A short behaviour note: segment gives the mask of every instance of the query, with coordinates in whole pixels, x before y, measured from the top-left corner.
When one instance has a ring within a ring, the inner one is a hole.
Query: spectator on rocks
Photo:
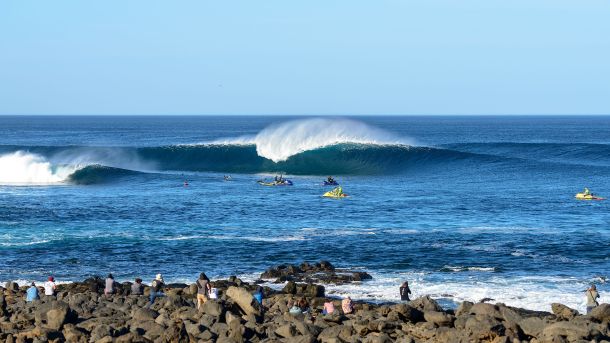
[[[586,311],[588,315],[593,309],[594,308],[598,306],[599,304],[597,300],[600,297],[598,291],[597,293],[596,287],[593,283],[590,288],[586,291],[587,304]]]
[[[200,308],[209,298],[209,292],[211,288],[209,281],[210,283],[210,281],[206,274],[202,272],[199,277],[199,278],[196,282],[198,290],[197,297],[197,309],[201,309]]]
[[[298,305],[298,307],[301,309],[302,313],[306,313],[309,312],[309,304],[305,297],[303,297],[299,300]]]
[[[212,299],[218,299],[218,290],[215,286],[214,283],[210,282],[210,287],[209,298]]]
[[[150,295],[150,301],[148,305],[148,307],[153,306],[154,302],[157,297],[163,297],[164,293],[162,292],[164,285],[164,281],[162,275],[163,274],[157,274],[155,279],[153,280],[151,284]]]
[[[262,287],[260,286],[258,286],[253,296],[257,301],[260,305],[262,305],[262,301],[264,296],[264,291]]]
[[[134,295],[143,295],[143,291],[144,287],[142,284],[142,279],[140,278],[136,278],[135,281],[135,283],[131,285],[131,294]]]
[[[48,281],[44,283],[44,290],[45,296],[50,297],[55,297],[56,287],[56,285],[55,280],[53,276],[48,277]]]
[[[39,295],[39,291],[34,282],[32,282],[30,287],[27,289],[26,294],[26,302],[32,302],[40,299]]]
[[[351,298],[348,296],[342,300],[342,309],[344,314],[351,314],[353,311],[353,304]]]
[[[322,314],[327,315],[333,314],[334,312],[334,305],[332,301],[329,301],[324,303],[324,307],[322,313]]]
[[[104,295],[107,296],[108,296],[115,293],[115,282],[114,278],[112,274],[108,274],[107,279],[106,277],[105,282]]]
[[[403,301],[410,301],[409,294],[411,294],[411,290],[410,289],[407,281],[405,281],[400,287],[399,289],[402,302]]]
[[[291,315],[298,315],[303,313],[301,309],[296,302],[291,299],[291,300],[288,301],[287,306]]]

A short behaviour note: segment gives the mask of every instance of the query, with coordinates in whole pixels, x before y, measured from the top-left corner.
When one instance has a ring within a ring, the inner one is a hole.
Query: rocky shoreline
[[[552,304],[553,313],[531,311],[498,304],[462,302],[456,310],[442,308],[434,300],[426,296],[404,303],[378,305],[364,302],[354,302],[354,313],[344,314],[341,310],[341,299],[327,298],[322,283],[342,283],[357,282],[371,278],[367,273],[336,269],[328,262],[295,266],[284,265],[271,268],[262,274],[261,278],[287,283],[280,292],[265,286],[262,306],[253,298],[252,293],[260,282],[246,283],[236,277],[214,281],[214,285],[219,291],[219,298],[207,301],[199,311],[196,307],[196,284],[168,284],[165,289],[165,296],[157,299],[151,307],[147,308],[149,288],[145,288],[144,296],[130,295],[131,283],[127,282],[119,285],[117,293],[107,297],[103,295],[103,279],[91,278],[82,282],[59,285],[56,298],[46,297],[33,302],[25,302],[25,288],[9,282],[0,290],[0,342],[304,342],[549,342],[610,342],[610,304],[601,304],[589,315],[579,315],[577,311],[560,304]],[[310,305],[310,311],[297,315],[289,313],[288,302],[306,298]],[[321,314],[324,302],[334,302],[334,314]]]

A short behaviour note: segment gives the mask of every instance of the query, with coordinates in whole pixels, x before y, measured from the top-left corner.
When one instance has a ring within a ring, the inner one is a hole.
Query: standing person
[[[163,297],[164,293],[162,292],[164,284],[164,280],[163,279],[162,274],[157,274],[155,279],[153,280],[151,284],[150,295],[150,302],[148,305],[148,307],[152,306],[154,302],[157,297]]]
[[[587,304],[586,311],[588,315],[591,312],[593,308],[597,307],[599,304],[597,300],[600,297],[598,291],[597,293],[596,287],[593,283],[590,288],[586,291]]]
[[[410,289],[407,281],[405,281],[400,287],[399,289],[402,302],[403,301],[410,301],[409,294],[411,294],[411,290]]]
[[[34,282],[32,282],[30,287],[27,289],[26,294],[26,302],[30,302],[41,299],[40,298],[39,295],[39,291]]]
[[[206,274],[202,272],[199,277],[199,278],[196,283],[198,288],[197,299],[197,309],[201,309],[200,308],[209,298],[209,292],[211,287],[209,281],[210,283],[210,281]]]
[[[131,289],[131,294],[134,295],[143,295],[143,290],[142,279],[140,278],[136,278],[134,284],[132,284]]]
[[[56,296],[55,295],[56,289],[56,285],[55,280],[53,276],[48,277],[48,281],[44,283],[44,290],[45,296],[52,297]]]
[[[108,296],[115,293],[115,282],[114,278],[112,274],[108,274],[107,278],[105,280],[104,296]]]
[[[353,304],[351,298],[348,296],[342,300],[342,309],[344,314],[349,314],[353,312]]]

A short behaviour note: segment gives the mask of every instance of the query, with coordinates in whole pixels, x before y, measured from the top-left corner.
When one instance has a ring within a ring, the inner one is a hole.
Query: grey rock
[[[559,318],[565,320],[570,320],[577,316],[578,315],[578,311],[570,308],[569,307],[559,303],[553,303],[551,304],[552,312]]]
[[[426,295],[413,300],[407,304],[412,307],[416,308],[421,311],[432,311],[443,312],[443,310],[441,306],[434,300],[430,297],[431,296]]]
[[[455,321],[455,317],[452,315],[443,312],[431,311],[428,311],[424,312],[424,318],[427,322],[431,322],[437,325],[438,326],[452,326],[453,322]]]

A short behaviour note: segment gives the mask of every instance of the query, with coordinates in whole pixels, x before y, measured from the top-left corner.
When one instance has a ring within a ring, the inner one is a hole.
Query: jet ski
[[[348,196],[345,192],[344,194],[341,187],[336,187],[336,188],[323,194],[323,197],[334,198],[336,198],[335,199],[348,197]]]
[[[605,200],[605,198],[593,195],[594,194],[581,193],[577,193],[575,196],[576,199],[581,200]]]
[[[258,184],[265,186],[292,186],[293,184],[294,183],[290,180],[284,179],[281,181],[272,181],[270,182],[262,180],[257,181]]]

